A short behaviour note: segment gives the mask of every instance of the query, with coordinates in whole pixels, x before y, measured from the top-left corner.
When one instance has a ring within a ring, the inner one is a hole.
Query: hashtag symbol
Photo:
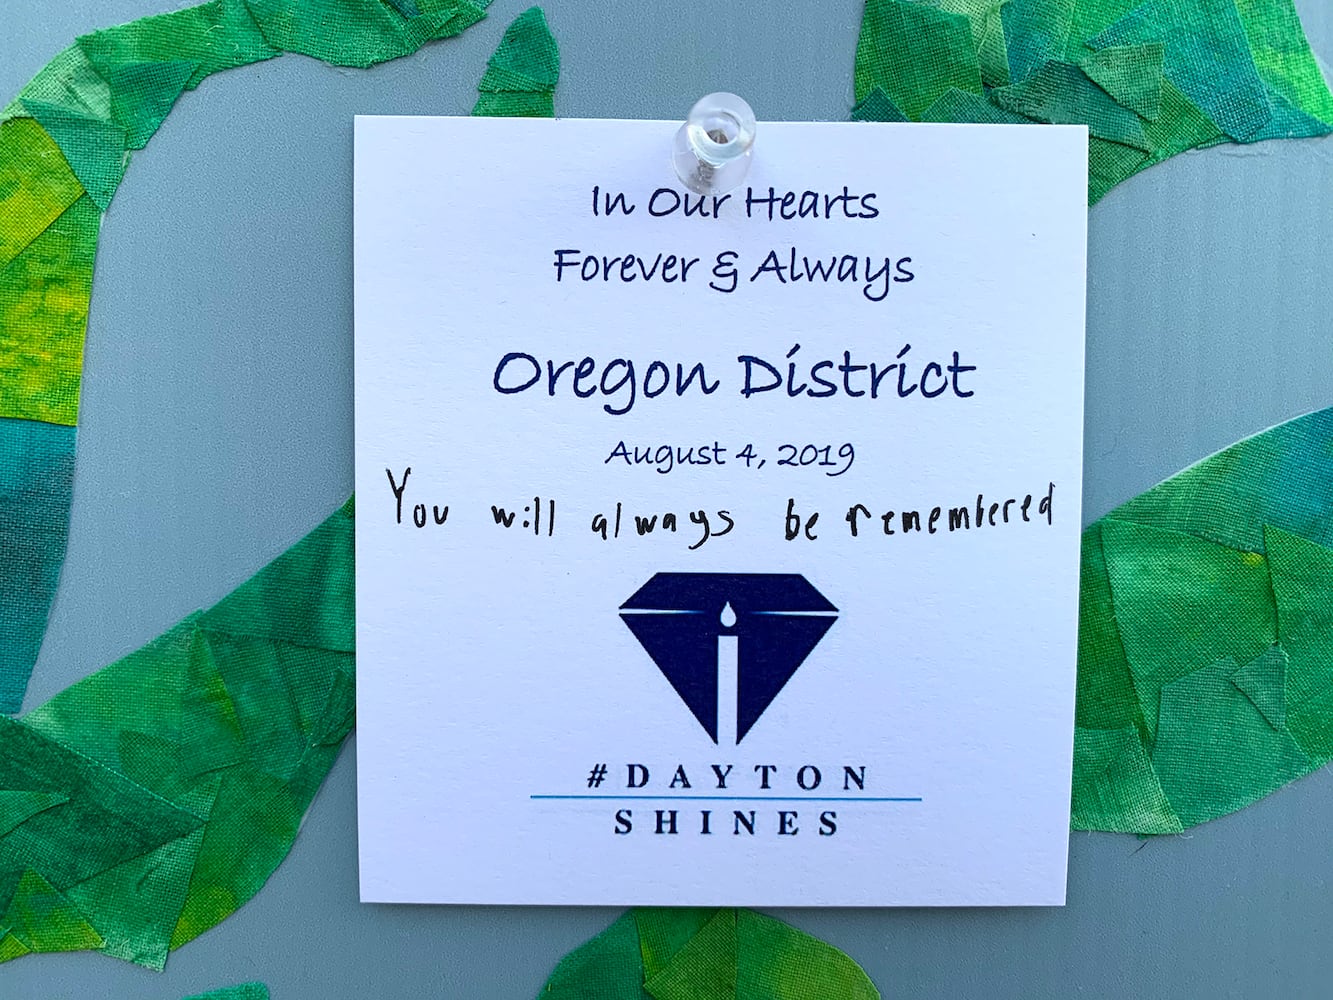
[[[608,770],[607,764],[597,764],[591,771],[587,783],[588,788],[599,788],[607,776]]]

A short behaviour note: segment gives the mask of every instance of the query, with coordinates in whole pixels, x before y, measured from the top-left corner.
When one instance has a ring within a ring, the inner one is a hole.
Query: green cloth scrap
[[[507,28],[478,85],[479,97],[471,113],[476,116],[525,117],[554,117],[554,91],[559,80],[560,62],[557,44],[548,27],[541,7],[532,7],[520,14]]]
[[[981,71],[968,17],[906,0],[867,0],[857,46],[854,77],[856,102],[862,102],[877,86],[895,107],[914,121],[951,88],[982,95]]]
[[[1150,0],[1086,42],[1094,51],[1109,47],[1158,43],[1164,44],[1164,74],[1227,135],[1238,142],[1255,137],[1274,115],[1267,88],[1258,73],[1243,24],[1233,0]]]
[[[196,63],[185,61],[108,65],[101,74],[82,45],[96,51],[91,35],[62,52],[30,81],[3,113],[4,120],[29,116],[39,122],[54,139],[80,183],[101,209],[106,210],[127,166],[129,150],[142,148],[164,119],[196,69]]]
[[[11,715],[20,709],[32,667],[37,658],[65,552],[71,505],[76,429],[41,422],[0,418],[0,712]],[[0,798],[0,834],[4,833],[9,810]]]
[[[1273,572],[1273,588],[1277,608],[1279,640],[1287,655],[1284,684],[1285,723],[1305,752],[1321,765],[1333,759],[1333,652],[1333,604],[1328,595],[1333,594],[1333,550],[1276,527],[1265,529],[1265,542]]]
[[[1092,136],[1147,152],[1151,147],[1138,115],[1120,105],[1084,74],[1080,68],[1069,63],[1050,61],[1022,82],[990,91],[989,99],[1001,108],[1037,121],[1053,124],[1087,124]]]
[[[1150,738],[1155,736],[1163,686],[1228,655],[1247,663],[1277,639],[1277,623],[1267,560],[1262,554],[1240,551],[1187,534],[1111,518],[1102,525],[1102,542],[1119,632]]]
[[[900,123],[909,121],[906,116],[888,97],[880,87],[874,87],[863,99],[854,106],[851,115],[852,121],[896,122]],[[956,90],[949,93],[961,93]]]
[[[1072,820],[1074,828],[1153,834],[1174,832],[1237,810],[1333,759],[1333,412],[1332,407],[1279,425],[1201,461],[1113,511],[1087,529],[1083,538]]]
[[[1001,108],[987,98],[965,91],[951,89],[944,94],[922,114],[921,121],[936,123],[1023,124],[1033,124],[1031,119]]]
[[[214,990],[184,998],[184,1000],[270,1000],[270,994],[266,985],[258,982],[252,982]]]
[[[105,942],[70,901],[37,873],[29,869],[19,874],[0,878],[0,892],[9,902],[0,918],[0,942],[12,940],[19,948],[18,954],[77,951],[100,948]],[[0,951],[8,950],[0,943]]]
[[[27,117],[0,121],[0,267],[5,267],[84,195],[84,191],[52,137],[36,122]],[[0,361],[0,376],[9,374]]]
[[[1160,724],[1153,759],[1163,790],[1186,827],[1240,809],[1276,788],[1308,773],[1314,766],[1285,729],[1275,729],[1234,681],[1238,670],[1235,660],[1226,659],[1192,672],[1166,685],[1161,692]],[[1272,694],[1281,697],[1280,686]]]
[[[126,130],[118,124],[87,116],[58,105],[36,100],[24,100],[23,107],[46,131],[60,148],[73,173],[93,202],[103,211],[107,208],[124,175],[128,160]]]
[[[1291,0],[1009,0],[997,5],[987,0],[867,0],[856,55],[854,120],[894,120],[895,111],[914,121],[1003,123],[1018,120],[1089,125],[1089,201],[1092,205],[1127,177],[1179,153],[1224,142],[1316,136],[1333,132],[1333,97],[1305,38]]]
[[[258,891],[291,848],[304,816],[354,721],[353,519],[351,502],[210,610],[193,614],[150,644],[73,685],[17,721],[0,717],[0,910],[34,893],[32,877],[43,880],[48,922],[41,907],[24,901],[22,922],[4,918],[19,947],[0,942],[0,959],[71,944],[161,970],[170,952],[223,920]],[[85,924],[98,939],[70,935]]]
[[[1005,32],[1001,12],[1002,5],[1013,0],[916,0],[925,6],[966,17],[969,23],[983,84],[987,86],[1005,86],[1011,82],[1008,61]]]
[[[363,68],[414,53],[428,41],[455,36],[485,17],[485,5],[463,0],[423,0],[413,5],[416,15],[405,14],[401,8],[375,0],[244,0],[264,39],[276,49],[304,54],[337,65]]]
[[[842,952],[777,920],[746,910],[675,909],[640,909],[625,913],[606,930],[562,959],[540,995],[565,1000],[824,1000],[878,1000],[879,993],[861,968]]]
[[[1092,729],[1076,726],[1074,745],[1074,788],[1071,821],[1073,829],[1116,832],[1164,834],[1181,832],[1184,828],[1162,789],[1136,729]]]
[[[76,421],[81,383],[81,373],[101,213],[89,197],[80,197],[52,222],[17,255],[0,268],[0,417],[42,421],[71,427]]]
[[[1161,42],[1141,45],[1113,46],[1088,54],[1079,65],[1086,75],[1120,105],[1147,120],[1155,120],[1161,114],[1164,57],[1165,47]]]
[[[76,42],[95,72],[110,86],[119,70],[131,67],[168,63],[185,62],[194,66],[184,87],[192,90],[210,74],[274,58],[283,52],[268,43],[244,0],[212,0],[207,3],[141,19],[81,36]]]
[[[0,791],[0,836],[9,833],[19,825],[38,813],[68,801],[68,796],[58,792],[24,791]]]
[[[1062,59],[1069,41],[1075,10],[1075,0],[1009,0],[1000,11],[1008,47],[1007,58],[1012,83],[1022,82],[1042,68],[1049,61]]]
[[[1260,137],[1268,138],[1327,134],[1333,124],[1333,97],[1304,35],[1292,0],[1236,0],[1237,9],[1243,24],[1257,71],[1267,86],[1274,105],[1274,120]],[[1280,130],[1289,125],[1297,131],[1284,133]]]

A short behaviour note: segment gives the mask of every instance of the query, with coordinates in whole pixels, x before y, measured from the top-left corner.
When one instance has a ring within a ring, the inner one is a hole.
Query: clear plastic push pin
[[[706,95],[693,106],[686,121],[676,134],[673,149],[673,164],[680,179],[691,191],[701,194],[724,194],[739,185],[748,173],[756,129],[755,115],[748,103],[735,94],[721,92]]]

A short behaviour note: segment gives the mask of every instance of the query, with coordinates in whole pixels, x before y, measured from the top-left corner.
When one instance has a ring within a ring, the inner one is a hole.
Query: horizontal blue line
[[[922,797],[879,797],[857,796],[829,797],[805,796],[737,796],[715,795],[645,795],[593,794],[532,794],[529,799],[538,800],[617,800],[674,801],[678,800],[715,801],[840,802],[922,802]]]

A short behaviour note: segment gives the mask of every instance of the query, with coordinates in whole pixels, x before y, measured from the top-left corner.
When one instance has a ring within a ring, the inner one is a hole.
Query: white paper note
[[[687,196],[668,165],[675,122],[358,118],[356,132],[356,359],[358,749],[361,891],[364,901],[627,905],[1061,905],[1068,839],[1080,525],[1087,131],[1069,127],[761,123],[747,183],[724,198]]]

